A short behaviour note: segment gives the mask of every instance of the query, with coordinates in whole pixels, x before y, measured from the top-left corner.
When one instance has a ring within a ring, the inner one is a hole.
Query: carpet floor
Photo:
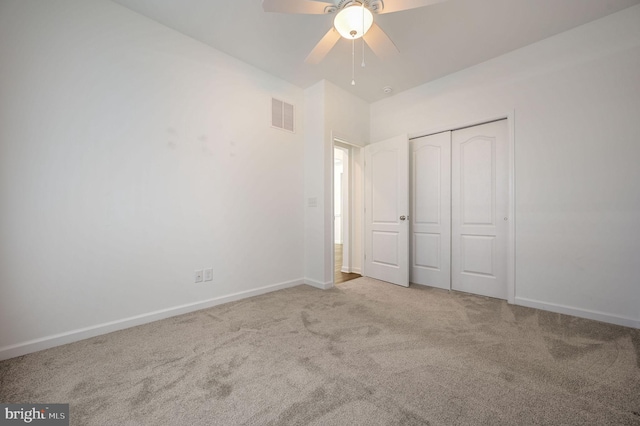
[[[416,286],[407,289],[361,277],[326,291],[300,286],[124,330],[0,362],[0,403],[70,403],[71,425],[502,425],[640,425],[640,330],[632,329],[511,305],[495,299]]]

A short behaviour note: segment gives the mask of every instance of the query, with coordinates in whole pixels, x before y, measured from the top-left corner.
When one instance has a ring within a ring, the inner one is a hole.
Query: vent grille
[[[295,125],[294,127],[295,120],[294,107],[293,105],[277,99],[272,98],[272,127],[273,127],[291,132],[295,132]]]

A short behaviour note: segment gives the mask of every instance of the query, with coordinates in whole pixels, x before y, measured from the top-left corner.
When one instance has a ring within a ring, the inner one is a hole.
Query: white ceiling
[[[156,21],[298,86],[305,88],[324,78],[369,102],[389,96],[382,91],[383,86],[391,86],[394,94],[479,63],[639,3],[640,0],[452,0],[418,9],[375,16],[375,20],[396,44],[401,53],[392,59],[381,61],[366,47],[366,68],[360,68],[362,45],[356,44],[356,86],[351,86],[351,43],[342,39],[319,65],[304,64],[305,57],[332,25],[333,15],[292,15],[263,12],[260,0],[113,0]],[[390,2],[403,0],[384,0]]]

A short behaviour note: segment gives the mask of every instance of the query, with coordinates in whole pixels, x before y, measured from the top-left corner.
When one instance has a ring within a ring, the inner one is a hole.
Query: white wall
[[[85,0],[3,0],[0,4],[0,300],[0,357],[10,356],[237,297],[304,282],[303,147],[303,91],[109,1]],[[293,102],[299,109],[296,135],[270,128],[270,96]],[[194,269],[214,267],[214,282],[193,284]]]
[[[324,242],[325,237],[324,216],[325,206],[324,189],[324,181],[325,161],[331,161],[331,157],[326,158],[325,147],[325,82],[322,80],[304,91],[305,100],[304,121],[305,134],[304,139],[304,185],[305,207],[305,231],[304,236],[305,246],[304,259],[305,263],[304,274],[306,283],[323,289],[331,284],[325,280],[325,262],[330,259],[325,253],[326,249]]]
[[[371,140],[376,141],[407,132],[418,135],[515,111],[516,227],[516,303],[638,327],[640,323],[640,281],[637,262],[640,251],[640,27],[640,5],[618,13],[374,104],[371,108]]]
[[[332,197],[333,174],[332,165],[333,138],[339,138],[351,144],[362,146],[369,142],[369,107],[368,103],[327,81],[323,80],[305,90],[305,272],[305,282],[316,287],[329,288],[333,280],[334,271],[332,266],[333,248],[333,235],[331,231],[333,222]],[[359,245],[354,244],[353,253],[354,268],[359,269],[357,261]],[[317,202],[317,207],[308,207],[308,198],[314,198]],[[356,223],[363,218],[357,216],[352,219]],[[354,205],[355,210],[361,207],[358,201]],[[357,166],[353,173],[362,173]],[[360,232],[359,227],[355,227],[354,234]]]
[[[325,109],[326,129],[331,132],[333,137],[337,137],[353,145],[363,146],[369,143],[370,106],[367,102],[347,92],[330,82],[325,81],[325,95],[326,99]]]

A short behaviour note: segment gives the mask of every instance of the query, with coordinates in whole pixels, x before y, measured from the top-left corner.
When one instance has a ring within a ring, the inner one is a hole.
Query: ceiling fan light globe
[[[357,39],[363,36],[371,27],[373,23],[373,16],[370,10],[359,5],[351,5],[339,11],[334,20],[334,26],[341,36],[347,39]]]

